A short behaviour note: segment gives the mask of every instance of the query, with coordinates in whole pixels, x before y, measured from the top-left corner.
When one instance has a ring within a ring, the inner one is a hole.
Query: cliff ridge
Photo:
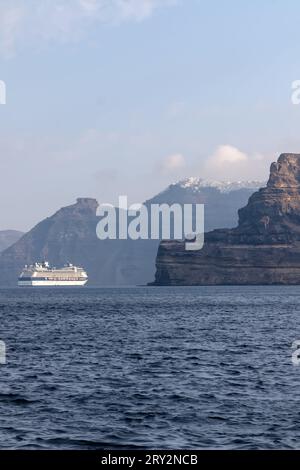
[[[162,242],[159,248],[156,263],[155,285],[222,285],[247,284],[251,285],[260,284],[300,284],[300,154],[286,153],[280,156],[277,162],[271,165],[270,176],[266,187],[260,189],[250,197],[247,205],[239,211],[239,218],[238,227],[231,229],[215,230],[206,234],[204,248],[198,252],[185,252],[184,243],[178,242]]]

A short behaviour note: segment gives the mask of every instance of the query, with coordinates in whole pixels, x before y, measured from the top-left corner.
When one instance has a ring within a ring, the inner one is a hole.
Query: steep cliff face
[[[261,189],[250,197],[247,206],[239,210],[239,223],[237,228],[231,229],[215,230],[206,234],[204,249],[198,252],[186,252],[183,242],[162,242],[159,247],[156,264],[157,268],[155,280],[156,285],[196,285],[239,284],[300,284],[300,154],[282,154],[279,158],[277,163],[272,163],[269,180],[266,187]]]
[[[81,265],[86,269],[89,275],[89,284],[95,286],[108,286],[145,284],[153,280],[155,273],[155,262],[159,241],[155,240],[110,240],[100,241],[96,236],[96,228],[98,221],[96,213],[98,204],[96,200],[87,198],[80,198],[75,204],[61,209],[52,216],[42,221],[12,246],[0,254],[0,286],[15,286],[17,277],[24,265],[39,261],[48,260],[53,266],[60,266],[68,262]],[[258,182],[223,184],[216,182],[211,183],[198,179],[189,179],[170,186],[163,192],[150,200],[145,204],[178,203],[205,203],[207,208],[206,215],[206,226],[211,229],[223,226],[231,227],[237,224],[237,209],[245,203],[253,192]]]

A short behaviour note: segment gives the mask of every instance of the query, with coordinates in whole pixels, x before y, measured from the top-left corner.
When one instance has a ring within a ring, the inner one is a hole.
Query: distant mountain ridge
[[[1,231],[0,232],[0,252],[4,251],[7,248],[12,245],[21,238],[21,237],[24,233],[20,231],[14,230],[3,230]]]
[[[197,177],[190,177],[182,180],[174,184],[175,186],[179,186],[186,189],[190,189],[196,192],[203,188],[214,188],[218,190],[222,193],[229,193],[229,192],[241,189],[257,190],[265,185],[267,181],[248,180],[250,181],[228,181],[208,180]]]
[[[242,207],[247,204],[249,198],[253,193],[266,184],[265,182],[251,181],[226,182],[222,181],[206,180],[199,178],[191,177],[179,181],[170,185],[163,191],[145,203],[147,204],[156,203],[165,203],[172,204],[176,203],[187,204],[189,203],[205,205],[205,232],[218,228],[231,228],[237,225],[238,221],[238,210]]]
[[[100,286],[139,285],[153,281],[155,273],[155,261],[159,244],[159,240],[108,240],[100,241],[96,235],[96,228],[99,218],[96,214],[98,203],[95,199],[87,198],[78,198],[76,203],[60,209],[54,214],[39,223],[12,246],[0,253],[0,286],[15,286],[18,275],[24,265],[45,260],[58,267],[70,262],[76,265],[81,265],[87,270],[89,277],[89,285]],[[237,210],[247,204],[249,198],[256,189],[240,182],[230,184],[230,190],[221,190],[225,185],[221,182],[210,184],[206,181],[198,179],[196,184],[184,184],[180,182],[169,186],[166,190],[146,201],[145,205],[166,203],[173,204],[199,203],[205,205],[205,227],[207,231],[217,228],[231,228],[237,224]]]

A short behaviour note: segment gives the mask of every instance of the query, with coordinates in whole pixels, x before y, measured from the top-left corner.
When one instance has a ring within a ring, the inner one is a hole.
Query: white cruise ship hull
[[[19,280],[18,282],[18,286],[21,287],[59,287],[57,286],[66,287],[77,287],[84,286],[87,282],[87,280],[74,280],[70,281],[52,280],[37,280],[31,279],[33,280]]]
[[[23,287],[82,287],[88,282],[88,276],[84,269],[70,264],[65,265],[63,268],[51,268],[48,262],[36,263],[33,265],[28,266],[26,265],[18,278],[18,286]]]

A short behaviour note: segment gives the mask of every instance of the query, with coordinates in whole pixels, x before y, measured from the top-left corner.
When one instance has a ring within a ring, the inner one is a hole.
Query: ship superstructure
[[[88,280],[88,276],[83,268],[68,264],[63,267],[58,269],[50,266],[48,262],[41,263],[36,263],[29,266],[25,266],[18,279],[18,286],[32,286],[36,287],[41,286],[47,287],[60,286],[84,286]]]

